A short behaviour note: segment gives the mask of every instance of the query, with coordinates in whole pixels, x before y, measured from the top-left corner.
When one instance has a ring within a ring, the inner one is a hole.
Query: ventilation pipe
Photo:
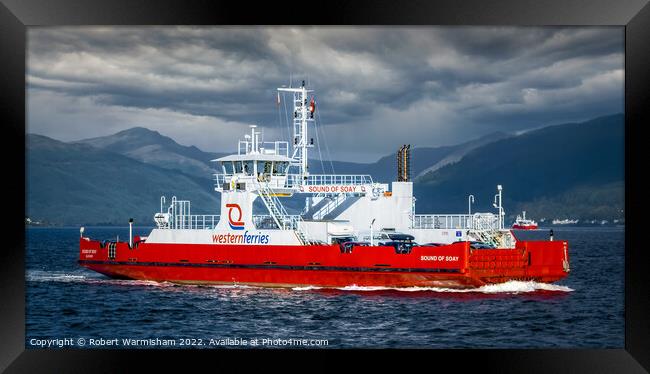
[[[129,247],[131,248],[133,247],[132,236],[132,232],[133,218],[130,218],[129,221]]]

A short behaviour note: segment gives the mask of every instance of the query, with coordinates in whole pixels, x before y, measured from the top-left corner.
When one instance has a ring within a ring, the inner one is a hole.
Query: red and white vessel
[[[521,216],[517,215],[516,219],[512,226],[512,229],[521,230],[534,230],[538,229],[538,225],[535,221],[530,219],[526,219],[526,213],[527,212],[523,211],[523,216]]]
[[[196,284],[241,284],[278,287],[314,286],[327,287],[359,286],[468,288],[512,280],[557,281],[569,274],[568,242],[561,241],[519,241],[504,225],[501,185],[495,197],[496,213],[452,214],[416,214],[413,182],[409,181],[410,146],[401,147],[398,154],[398,180],[389,184],[375,181],[368,175],[311,174],[308,170],[308,149],[314,146],[307,135],[309,127],[314,126],[315,101],[303,83],[300,87],[279,88],[277,92],[290,96],[293,102],[292,141],[262,142],[255,126],[238,144],[238,153],[215,160],[222,171],[216,177],[215,190],[221,194],[220,215],[191,215],[191,202],[172,197],[169,205],[161,197],[161,211],[153,216],[156,226],[147,237],[129,237],[128,241],[99,241],[84,236],[81,228],[79,265],[114,278],[162,281]],[[305,207],[301,214],[289,214],[280,200],[297,194],[306,196]],[[254,203],[258,199],[266,209],[265,214],[254,214]]]

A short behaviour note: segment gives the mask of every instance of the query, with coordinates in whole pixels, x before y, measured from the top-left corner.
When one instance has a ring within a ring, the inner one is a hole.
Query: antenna
[[[308,136],[308,123],[314,121],[312,113],[315,107],[313,104],[308,102],[308,94],[314,90],[308,90],[305,86],[304,79],[300,88],[277,88],[278,91],[293,93],[293,145],[292,166],[298,166],[302,181],[308,178],[308,148],[313,147],[313,143],[310,143],[310,139]]]

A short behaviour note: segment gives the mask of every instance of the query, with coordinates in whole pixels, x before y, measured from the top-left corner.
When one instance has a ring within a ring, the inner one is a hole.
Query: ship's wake
[[[354,285],[332,289],[343,291],[366,292],[388,291],[411,292],[426,292],[449,293],[470,293],[493,294],[511,294],[528,293],[541,291],[556,292],[570,292],[575,291],[571,288],[566,286],[529,281],[509,281],[504,283],[487,285],[475,288],[460,289],[439,287],[388,287],[360,286]],[[303,291],[329,289],[322,287],[308,286],[306,287],[297,287],[292,289],[296,291]]]
[[[26,273],[26,281],[31,282],[62,282],[66,283],[75,282],[82,282],[90,278],[82,273],[76,272],[46,271],[40,270],[28,270]]]
[[[173,284],[166,282],[160,282],[141,280],[125,280],[111,279],[98,274],[87,274],[80,272],[45,271],[39,270],[31,270],[26,272],[26,280],[29,282],[50,282],[73,283],[104,284],[102,283],[131,285],[150,286],[173,286]]]
[[[88,273],[82,270],[75,272],[29,270],[26,274],[26,280],[29,282],[50,282],[73,283],[98,284],[132,286],[145,286],[161,288],[172,287],[176,288],[180,287],[191,288],[214,288],[233,289],[264,288],[242,284],[191,284],[177,283],[165,281],[161,282],[150,280],[136,280],[114,279],[95,273]]]
[[[461,289],[438,287],[385,287],[352,285],[344,287],[322,287],[314,286],[296,287],[290,288],[294,291],[329,290],[355,292],[385,292],[436,293],[465,293],[488,294],[514,294],[539,292],[566,293],[575,291],[567,286],[529,281],[509,281],[504,283],[487,285],[476,288]],[[162,282],[143,280],[121,280],[108,278],[98,274],[82,272],[71,272],[31,270],[26,273],[26,281],[31,282],[52,282],[121,285],[128,286],[170,287],[217,288],[231,289],[246,288],[257,288],[264,289],[264,287],[252,286],[241,284],[205,285],[180,284],[169,282]]]

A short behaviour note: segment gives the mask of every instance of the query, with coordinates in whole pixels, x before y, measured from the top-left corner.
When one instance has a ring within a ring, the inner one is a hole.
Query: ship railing
[[[472,215],[464,214],[445,214],[413,215],[413,229],[452,229],[486,231],[499,229],[499,223],[498,216],[490,213],[486,214],[476,214]]]
[[[229,174],[217,173],[218,174],[213,174],[215,178],[215,185],[219,187],[225,186],[223,185],[228,182],[227,178],[232,178],[233,176],[233,174]]]
[[[503,226],[501,221],[498,215],[490,213],[475,213],[473,216],[471,229],[475,231],[496,231],[500,230]]]
[[[174,215],[169,225],[160,228],[177,229],[213,229],[219,221],[220,215]]]
[[[216,187],[223,188],[225,184],[230,183],[235,174],[229,174],[217,173],[213,174]],[[252,175],[238,175],[238,182],[243,183],[250,182],[254,182],[256,179],[259,181],[263,180]],[[274,188],[283,187],[278,185],[280,181],[273,181],[275,182],[272,187]],[[274,176],[283,177],[283,174],[276,173]]]
[[[316,174],[308,175],[306,179],[302,179],[301,175],[295,174],[289,174],[287,180],[287,187],[294,187],[302,185],[369,185],[374,184],[371,175],[351,174]]]
[[[299,174],[288,174],[285,183],[285,188],[297,188],[300,186],[336,185],[372,185],[373,181],[371,175],[361,175],[317,174],[309,175],[305,180]],[[220,187],[227,183],[233,175],[231,174],[215,173],[214,176],[215,185]]]
[[[413,229],[472,229],[472,215],[450,215],[434,214],[432,215],[414,215],[413,220]]]
[[[281,155],[287,157],[289,156],[289,143],[285,141],[275,141],[273,142],[259,142],[258,145],[260,153],[265,154],[277,155]],[[247,155],[253,152],[253,142],[246,140],[238,142],[238,155]]]
[[[169,225],[158,227],[165,229],[185,229],[210,230],[215,228],[219,221],[221,215],[175,215]],[[271,215],[253,215],[253,223],[257,229],[279,229],[279,228]],[[288,215],[284,217],[286,227],[290,229],[297,229],[300,216],[298,215]]]

